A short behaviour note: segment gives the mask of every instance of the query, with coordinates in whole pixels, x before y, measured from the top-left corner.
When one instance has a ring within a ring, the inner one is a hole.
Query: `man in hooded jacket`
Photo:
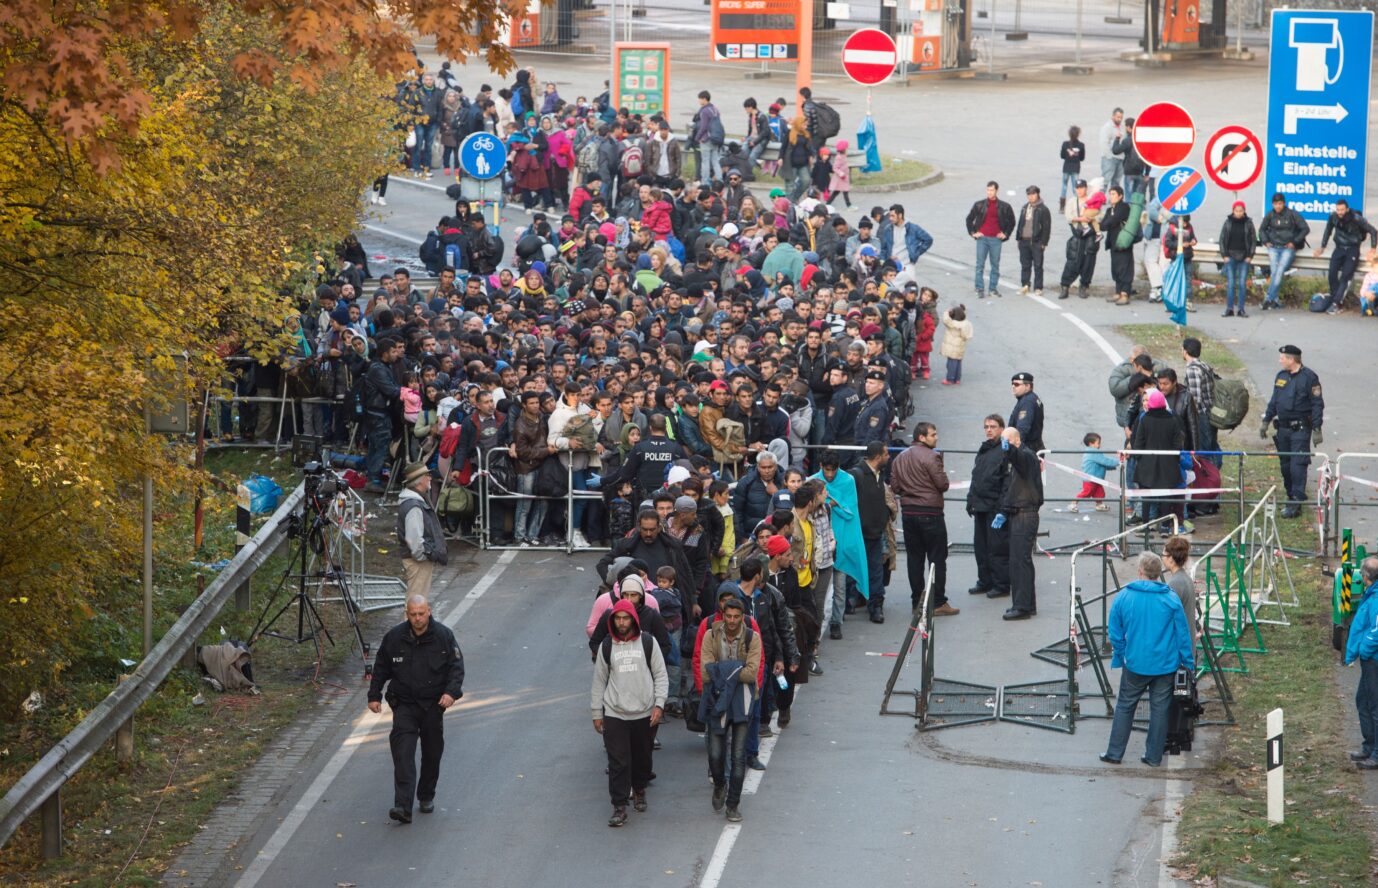
[[[636,607],[625,598],[615,604],[608,618],[608,640],[600,644],[596,652],[591,694],[593,728],[603,737],[608,760],[609,789],[613,810],[608,826],[619,827],[626,823],[628,798],[637,812],[647,811],[646,792],[652,770],[652,730],[660,723],[669,687],[665,661],[659,646],[642,640]]]

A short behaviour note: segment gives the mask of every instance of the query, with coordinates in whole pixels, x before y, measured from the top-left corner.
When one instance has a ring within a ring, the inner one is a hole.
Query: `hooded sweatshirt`
[[[664,659],[658,645],[650,644],[650,662],[646,657],[647,647],[642,643],[635,608],[626,599],[617,601],[608,617],[609,632],[612,642],[608,658],[604,658],[601,646],[595,657],[595,668],[591,691],[591,706],[593,719],[612,718],[628,721],[650,717],[655,707],[664,707],[668,691],[668,676]],[[613,617],[619,613],[628,613],[633,623],[625,639],[619,638],[612,625]]]

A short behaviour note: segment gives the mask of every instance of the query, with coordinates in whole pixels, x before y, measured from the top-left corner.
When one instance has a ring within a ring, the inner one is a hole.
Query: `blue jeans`
[[[1373,757],[1378,758],[1378,660],[1359,660],[1361,673],[1355,700],[1361,734],[1363,740],[1362,751]]]
[[[390,417],[369,413],[365,417],[367,441],[366,472],[369,481],[381,485],[382,481],[382,473],[388,458],[392,432]]]
[[[1134,714],[1140,698],[1147,692],[1149,696],[1150,714],[1144,757],[1152,765],[1160,765],[1164,749],[1174,673],[1151,676],[1137,674],[1124,667],[1122,672],[1111,732],[1106,755],[1117,760],[1123,759],[1133,725]]]
[[[962,364],[962,359],[956,358],[946,358],[946,380],[953,383],[960,382],[961,378]]]
[[[1075,195],[1075,182],[1081,176],[1080,172],[1063,172],[1059,194],[1059,198],[1069,198]]]
[[[420,171],[423,167],[427,169],[431,167],[433,144],[437,126],[429,124],[416,124],[414,129],[416,136],[416,144],[413,149],[411,170]]]
[[[710,726],[707,735],[708,754],[710,771],[715,786],[721,786],[726,783],[728,787],[726,802],[727,808],[736,808],[739,804],[746,770],[745,759],[745,750],[748,727],[747,723],[735,723],[727,725],[725,733],[717,735]],[[725,773],[725,766],[730,745],[731,773],[730,782]]]
[[[990,237],[982,235],[976,239],[976,256],[974,281],[975,287],[978,291],[984,290],[992,294],[996,293],[999,280],[999,268],[1001,249],[1003,242],[999,237]],[[982,270],[988,259],[990,266],[988,278],[989,286],[983,286],[982,279]]]
[[[530,499],[522,498],[517,501],[515,516],[514,534],[518,543],[524,540],[535,541],[538,537],[545,518],[549,501],[542,499]],[[526,472],[517,476],[518,492],[525,497],[534,494],[537,471]]]
[[[1246,284],[1249,267],[1247,260],[1230,258],[1225,260],[1224,269],[1226,279],[1227,311],[1241,311],[1245,309],[1246,293]]]
[[[1269,246],[1267,248],[1270,259],[1271,276],[1266,297],[1266,301],[1275,305],[1279,304],[1278,293],[1286,272],[1291,267],[1296,255],[1296,250],[1277,246]]]
[[[1108,189],[1111,185],[1122,185],[1123,159],[1113,157],[1101,157],[1100,162],[1101,174],[1104,179],[1104,188]]]
[[[760,727],[762,720],[769,718],[767,695],[773,690],[774,676],[769,674],[772,663],[767,658],[765,666],[768,673],[760,690],[760,698],[754,703],[746,741],[745,752],[747,760],[757,757],[760,749]]]
[[[583,519],[588,502],[585,498],[575,497],[569,524],[568,531],[571,535],[575,530],[583,531]],[[572,474],[572,490],[577,491],[582,491],[586,489],[587,481],[590,474],[589,470],[574,470]]]
[[[703,181],[722,178],[721,158],[724,150],[722,146],[715,145],[706,142],[699,145],[702,166],[698,171],[698,178]]]

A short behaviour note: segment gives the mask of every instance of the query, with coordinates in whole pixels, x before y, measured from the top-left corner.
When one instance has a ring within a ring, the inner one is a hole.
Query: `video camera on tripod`
[[[342,477],[324,464],[317,460],[308,461],[302,468],[304,488],[305,493],[309,501],[315,504],[320,500],[327,500],[335,497],[346,484]]]

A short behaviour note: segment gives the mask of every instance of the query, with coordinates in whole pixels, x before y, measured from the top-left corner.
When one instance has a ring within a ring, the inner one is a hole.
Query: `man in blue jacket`
[[[879,231],[879,249],[881,262],[892,258],[900,272],[897,282],[915,279],[911,268],[933,244],[932,236],[917,224],[906,220],[904,205],[896,203],[890,207]]]
[[[1347,667],[1357,659],[1360,664],[1361,674],[1356,695],[1356,705],[1363,744],[1361,752],[1349,753],[1358,768],[1365,770],[1378,770],[1378,593],[1378,557],[1371,556],[1364,559],[1360,567],[1365,589],[1350,625],[1347,644],[1343,660]]]
[[[1147,692],[1150,698],[1150,716],[1143,763],[1155,767],[1160,765],[1166,740],[1167,720],[1174,676],[1179,668],[1194,669],[1192,634],[1180,599],[1161,579],[1163,563],[1157,554],[1145,552],[1138,557],[1138,579],[1119,591],[1108,617],[1108,637],[1113,649],[1111,668],[1122,668],[1118,697],[1107,751],[1099,756],[1101,761],[1119,765],[1125,753],[1138,701]]]

